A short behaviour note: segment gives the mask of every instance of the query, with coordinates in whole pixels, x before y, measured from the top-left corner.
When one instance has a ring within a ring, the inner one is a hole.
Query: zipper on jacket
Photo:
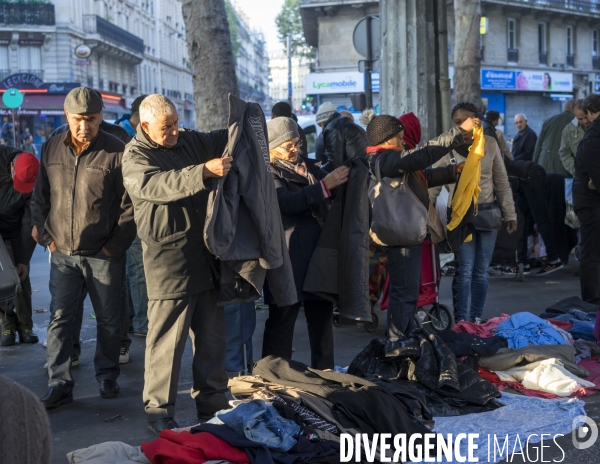
[[[77,156],[76,154],[75,161],[75,165],[73,175],[72,197],[71,210],[71,244],[70,254],[71,256],[74,248],[74,203],[75,199],[76,181],[78,168],[79,158],[81,155]]]

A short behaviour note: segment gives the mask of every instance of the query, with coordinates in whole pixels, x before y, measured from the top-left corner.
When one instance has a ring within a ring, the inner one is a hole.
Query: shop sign
[[[44,42],[42,39],[19,39],[18,41],[18,45],[27,46],[42,46]]]
[[[91,61],[89,60],[76,60],[76,65],[81,66],[87,66],[91,65]]]
[[[364,74],[359,72],[337,72],[335,73],[311,73],[307,75],[305,79],[306,87],[306,94],[325,94],[348,93],[364,92],[365,88],[365,81]]]
[[[77,46],[76,46],[74,51],[77,58],[82,59],[82,60],[87,58],[91,56],[92,51],[91,47],[85,44],[81,44]]]
[[[66,94],[67,93],[71,90],[77,87],[81,86],[81,84],[79,83],[48,83],[44,85],[47,86],[48,92],[49,93],[62,93]]]
[[[20,89],[31,89],[35,88],[38,89],[43,88],[44,82],[38,77],[34,75],[25,73],[19,73],[6,77],[1,83],[2,87],[6,89],[13,87]]]
[[[522,91],[555,92],[571,92],[573,89],[573,77],[572,73],[540,71],[516,70],[481,69],[481,88],[485,90],[518,90]]]
[[[0,45],[8,45],[10,44],[10,40],[8,39],[0,39]]]

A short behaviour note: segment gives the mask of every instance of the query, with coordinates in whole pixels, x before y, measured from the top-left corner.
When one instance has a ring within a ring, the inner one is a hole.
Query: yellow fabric
[[[461,222],[473,201],[477,208],[478,197],[481,190],[479,186],[481,175],[481,159],[484,155],[485,141],[484,135],[482,127],[476,127],[473,131],[473,142],[469,149],[469,154],[467,158],[461,175],[460,180],[455,189],[451,204],[452,213],[451,217],[451,221],[447,226],[447,230],[454,230]],[[471,241],[469,236],[466,241]]]

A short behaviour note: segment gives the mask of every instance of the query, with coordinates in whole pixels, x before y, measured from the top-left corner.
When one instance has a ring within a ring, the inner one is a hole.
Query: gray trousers
[[[150,300],[148,306],[148,332],[146,340],[144,387],[143,398],[149,422],[174,416],[181,362],[188,334],[192,339],[193,355],[192,367],[193,381],[191,396],[195,399],[197,412],[202,415],[209,414],[228,407],[227,390],[227,376],[225,370],[226,339],[224,309],[217,306],[219,291],[211,290],[172,300]]]

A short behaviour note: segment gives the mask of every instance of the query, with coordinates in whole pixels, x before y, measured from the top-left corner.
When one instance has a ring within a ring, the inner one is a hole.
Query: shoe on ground
[[[100,396],[105,399],[108,399],[117,397],[120,391],[120,389],[116,381],[117,380],[104,380],[99,383]]]
[[[0,339],[0,346],[8,346],[15,345],[16,341],[16,332],[11,330],[4,330]]]
[[[481,323],[483,322],[481,318],[477,317],[471,322],[473,323],[477,325],[483,324]]]
[[[488,272],[490,276],[499,276],[503,275],[503,266],[499,265],[492,265],[494,266],[490,266]]]
[[[129,362],[130,360],[129,352],[129,348],[121,347],[120,352],[119,360],[119,364],[124,364]]]
[[[42,344],[43,347],[46,348],[47,348],[47,337]]]
[[[58,407],[64,404],[71,403],[73,399],[72,391],[66,390],[64,388],[56,387],[50,387],[50,388],[45,396],[40,399],[42,403],[46,409],[53,409]]]
[[[142,337],[147,337],[147,332],[141,331],[133,331],[133,335],[135,336]]]
[[[160,419],[152,422],[148,421],[148,429],[154,433],[159,436],[161,431],[174,429],[179,427],[176,421],[170,417]]]
[[[518,265],[516,266],[505,266],[502,271],[502,274],[505,275],[512,276],[516,276],[518,271]],[[523,267],[523,274],[526,275],[530,275],[531,273],[531,266],[528,264],[524,264]]]
[[[559,260],[558,262],[554,263],[552,263],[548,262],[541,270],[537,272],[536,276],[544,276],[561,269],[564,267],[563,263]]]
[[[38,337],[33,331],[28,329],[23,329],[25,330],[18,331],[19,338],[19,342],[22,343],[27,343],[34,344],[39,342],[39,338]]]
[[[71,359],[71,367],[75,367],[79,365],[79,358],[73,356]],[[49,368],[48,367],[48,362],[46,362],[43,367],[45,369]]]

